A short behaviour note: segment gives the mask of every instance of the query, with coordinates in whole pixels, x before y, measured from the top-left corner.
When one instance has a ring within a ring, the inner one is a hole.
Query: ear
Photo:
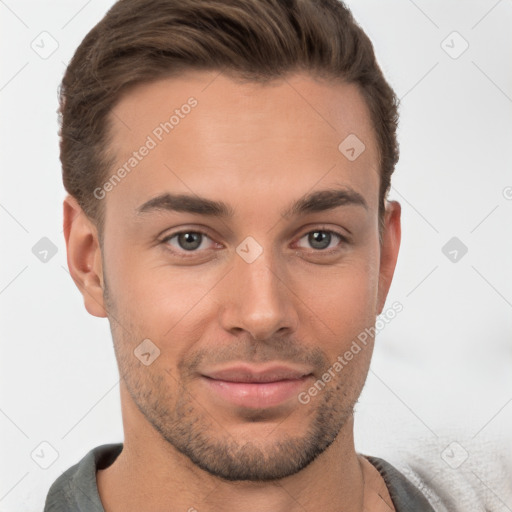
[[[69,194],[65,199],[63,205],[63,225],[67,251],[67,261],[70,274],[83,296],[85,308],[91,315],[99,317],[108,317],[104,306],[103,291],[103,277],[101,251],[96,227],[85,214],[75,198]]]
[[[379,276],[379,283],[377,303],[377,315],[382,313],[394,273],[399,251],[401,239],[401,205],[396,201],[386,201],[384,221],[384,226],[382,236]]]

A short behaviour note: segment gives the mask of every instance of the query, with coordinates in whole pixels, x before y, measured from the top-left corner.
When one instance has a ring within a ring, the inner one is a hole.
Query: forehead
[[[133,211],[143,202],[164,192],[194,194],[235,204],[275,194],[276,201],[287,202],[291,196],[301,196],[317,186],[323,188],[328,184],[346,185],[368,197],[368,205],[376,204],[379,179],[378,154],[375,135],[366,103],[357,85],[320,81],[308,75],[296,74],[264,84],[234,80],[218,72],[189,72],[177,78],[169,78],[137,86],[124,95],[112,111],[112,143],[110,147],[117,161],[107,178],[124,169],[121,177],[110,190],[107,199],[110,209],[118,207]]]

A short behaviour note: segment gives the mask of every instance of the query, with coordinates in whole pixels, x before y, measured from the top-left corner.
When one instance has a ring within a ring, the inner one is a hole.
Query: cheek
[[[175,355],[191,346],[214,324],[220,308],[226,306],[230,298],[221,292],[234,276],[229,274],[229,265],[209,265],[171,266],[157,247],[143,254],[142,250],[128,250],[129,243],[122,249],[111,248],[110,259],[107,263],[107,276],[119,319],[129,325],[134,338],[150,338],[159,346]],[[337,265],[308,266],[303,262],[295,264],[283,263],[281,277],[291,291],[281,298],[290,302],[297,311],[299,318],[299,329],[307,339],[322,340],[326,353],[337,354],[355,337],[375,320],[377,286],[378,282],[378,245],[370,241],[351,252]]]
[[[369,318],[375,310],[376,294],[378,286],[378,265],[374,259],[355,257],[347,259],[338,268],[322,269],[305,274],[300,281],[301,297],[308,298],[309,303],[314,311],[320,311],[336,323],[351,319],[358,321]]]
[[[352,342],[368,328],[374,325],[376,312],[378,281],[378,265],[375,254],[369,258],[367,253],[365,259],[355,254],[353,259],[345,261],[344,265],[334,269],[307,274],[297,281],[297,293],[308,307],[306,315],[309,326],[304,324],[304,316],[301,327],[311,336],[322,342],[323,348],[333,361],[339,355],[350,349]],[[362,358],[357,358],[362,362]]]
[[[161,354],[165,359],[178,357],[182,352],[193,346],[195,341],[206,328],[206,324],[211,318],[217,304],[214,300],[216,283],[220,282],[227,269],[204,266],[189,266],[175,267],[165,262],[164,258],[139,258],[135,255],[117,259],[117,264],[108,272],[109,284],[112,280],[112,293],[119,319],[129,328],[130,337],[138,339],[150,338],[161,350]]]

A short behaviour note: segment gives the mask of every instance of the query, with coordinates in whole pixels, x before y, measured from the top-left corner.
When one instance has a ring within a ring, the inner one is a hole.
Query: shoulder
[[[81,507],[81,503],[85,500],[94,503],[99,502],[101,507],[98,493],[96,479],[96,473],[97,469],[105,468],[112,464],[122,450],[124,444],[120,443],[102,445],[92,449],[76,464],[72,466],[59,476],[51,486],[46,497],[44,512],[71,512],[71,510],[86,510]]]
[[[434,510],[422,491],[417,487],[396,468],[384,459],[375,456],[363,455],[380,473],[387,487],[390,496],[397,512],[413,510],[416,512],[434,512]]]
[[[422,492],[437,512],[456,512],[501,510],[505,504],[512,503],[512,483],[510,477],[512,466],[510,458],[509,441],[486,437],[480,435],[477,439],[455,430],[448,435],[443,433],[434,439],[419,439],[416,445],[411,445],[406,454],[388,452],[389,457],[404,476]]]

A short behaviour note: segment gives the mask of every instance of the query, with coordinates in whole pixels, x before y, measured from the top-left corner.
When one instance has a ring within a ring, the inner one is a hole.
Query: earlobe
[[[377,315],[382,313],[394,273],[399,252],[401,237],[401,205],[396,201],[386,201],[386,207],[384,228],[382,238],[379,278],[379,283],[377,309]]]
[[[67,252],[67,261],[69,270],[74,282],[82,293],[86,309],[91,315],[99,317],[108,317],[104,306],[103,291],[103,273],[100,247],[96,228],[92,222],[85,214],[75,198],[68,194],[63,203],[63,223]]]

